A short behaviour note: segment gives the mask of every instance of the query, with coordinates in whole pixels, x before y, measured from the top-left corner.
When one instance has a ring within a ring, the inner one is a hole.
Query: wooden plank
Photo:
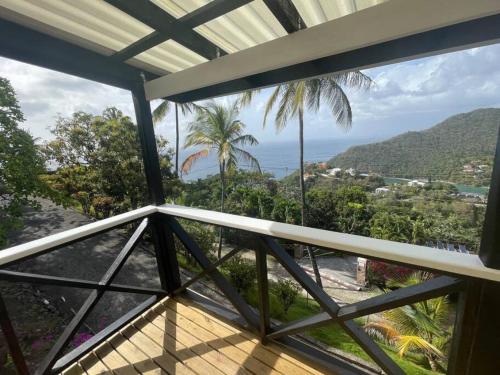
[[[96,348],[94,352],[107,367],[112,370],[114,374],[121,375],[135,375],[140,373],[124,358],[107,342]]]
[[[142,333],[171,353],[177,357],[195,372],[201,375],[225,375],[218,367],[221,363],[220,359],[216,356],[210,355],[210,349],[205,349],[203,343],[196,343],[190,342],[190,337],[186,333],[178,331],[176,325],[169,325],[165,326],[165,318],[160,316],[150,317],[147,323],[143,322],[137,322],[137,327],[140,327]],[[152,321],[156,321],[155,325]]]
[[[116,351],[132,365],[133,365],[136,370],[141,373],[156,374],[166,374],[166,372],[161,369],[159,365],[156,364],[138,348],[124,337],[119,334],[108,341]]]
[[[128,338],[130,342],[139,348],[141,348],[144,353],[162,368],[170,374],[183,375],[194,375],[194,372],[188,368],[177,358],[173,356],[168,352],[164,350],[162,346],[159,345],[134,327],[130,326],[123,330],[122,334]]]
[[[62,372],[63,375],[79,375],[86,374],[86,373],[82,367],[77,363],[75,363],[67,369]]]
[[[178,314],[182,315],[197,324],[209,330],[220,337],[225,339],[233,345],[278,371],[286,375],[291,374],[301,375],[307,373],[319,375],[323,373],[314,369],[284,353],[282,349],[273,344],[264,346],[260,344],[258,339],[255,335],[240,330],[215,318],[199,309],[195,305],[183,300],[181,303],[172,300],[167,303],[168,307],[176,310]]]
[[[212,332],[194,323],[180,314],[175,315],[177,326],[180,327],[208,345],[245,368],[255,374],[278,375],[282,374],[249,355],[241,349],[234,346],[229,342],[218,336]],[[167,309],[170,313],[165,312],[169,320],[171,319],[171,315],[176,313],[174,311]]]
[[[108,367],[105,366],[95,354],[91,353],[82,359],[79,363],[83,368],[88,375],[108,374],[112,374]]]

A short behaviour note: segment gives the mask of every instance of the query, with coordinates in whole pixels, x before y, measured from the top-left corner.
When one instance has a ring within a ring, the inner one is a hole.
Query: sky
[[[351,103],[353,114],[352,127],[348,132],[337,127],[328,108],[323,106],[318,113],[307,113],[305,117],[305,140],[323,139],[370,138],[384,139],[408,131],[428,128],[452,115],[483,107],[500,107],[500,44],[488,46],[364,70],[374,83],[369,90],[346,90]],[[41,142],[51,138],[50,128],[53,127],[58,116],[69,116],[76,111],[84,111],[99,115],[107,106],[115,106],[134,119],[134,112],[130,93],[123,90],[11,60],[0,58],[0,76],[8,78],[15,89],[26,120],[22,126]],[[270,120],[264,129],[262,123],[265,104],[273,88],[261,90],[251,105],[240,113],[240,119],[247,125],[247,132],[253,134],[261,143],[296,140],[298,136],[298,121],[291,121],[284,131],[277,134]],[[174,138],[174,114],[170,113],[165,121],[157,126],[157,132],[173,142]],[[181,138],[191,117],[181,118]],[[229,103],[235,96],[216,99]],[[153,108],[160,102],[152,102]]]

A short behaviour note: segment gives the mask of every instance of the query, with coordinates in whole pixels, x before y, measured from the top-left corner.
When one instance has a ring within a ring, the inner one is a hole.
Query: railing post
[[[497,352],[500,345],[500,302],[500,283],[482,280],[468,280],[466,289],[460,295],[457,310],[456,321],[447,374],[453,375],[483,375],[496,374],[500,368],[500,357]]]
[[[138,83],[136,87],[132,90],[132,94],[142,152],[145,173],[150,197],[153,204],[160,205],[165,203],[160,166],[153,125],[150,103],[146,100],[143,83]],[[151,226],[153,240],[162,288],[171,293],[181,285],[173,235],[168,226],[156,215],[151,218]]]
[[[28,375],[29,371],[27,366],[21,349],[7,311],[5,304],[1,295],[0,296],[0,325],[3,335],[8,346],[14,363],[16,367],[18,374],[23,375]]]
[[[259,330],[262,344],[267,341],[266,335],[269,333],[270,325],[269,300],[268,278],[267,259],[267,250],[264,246],[260,246],[255,251],[257,275],[259,303]]]

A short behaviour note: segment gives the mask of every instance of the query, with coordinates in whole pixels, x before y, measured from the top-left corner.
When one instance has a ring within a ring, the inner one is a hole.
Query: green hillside
[[[451,117],[427,130],[415,132],[408,132],[385,141],[366,145],[352,147],[345,152],[336,156],[328,162],[332,166],[343,168],[354,168],[359,171],[376,173],[386,176],[410,178],[431,178],[475,185],[487,185],[491,172],[491,168],[500,122],[500,109],[494,108],[488,108],[460,114]]]

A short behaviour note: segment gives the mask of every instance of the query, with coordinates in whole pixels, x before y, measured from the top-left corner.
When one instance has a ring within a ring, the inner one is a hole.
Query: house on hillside
[[[375,194],[385,194],[390,192],[391,190],[387,187],[380,187],[375,189]]]
[[[346,174],[347,173],[352,176],[354,177],[356,174],[356,170],[352,168],[350,168],[346,170]]]
[[[328,169],[327,172],[330,176],[338,176],[342,171],[342,169],[340,168],[331,168],[333,169]]]

